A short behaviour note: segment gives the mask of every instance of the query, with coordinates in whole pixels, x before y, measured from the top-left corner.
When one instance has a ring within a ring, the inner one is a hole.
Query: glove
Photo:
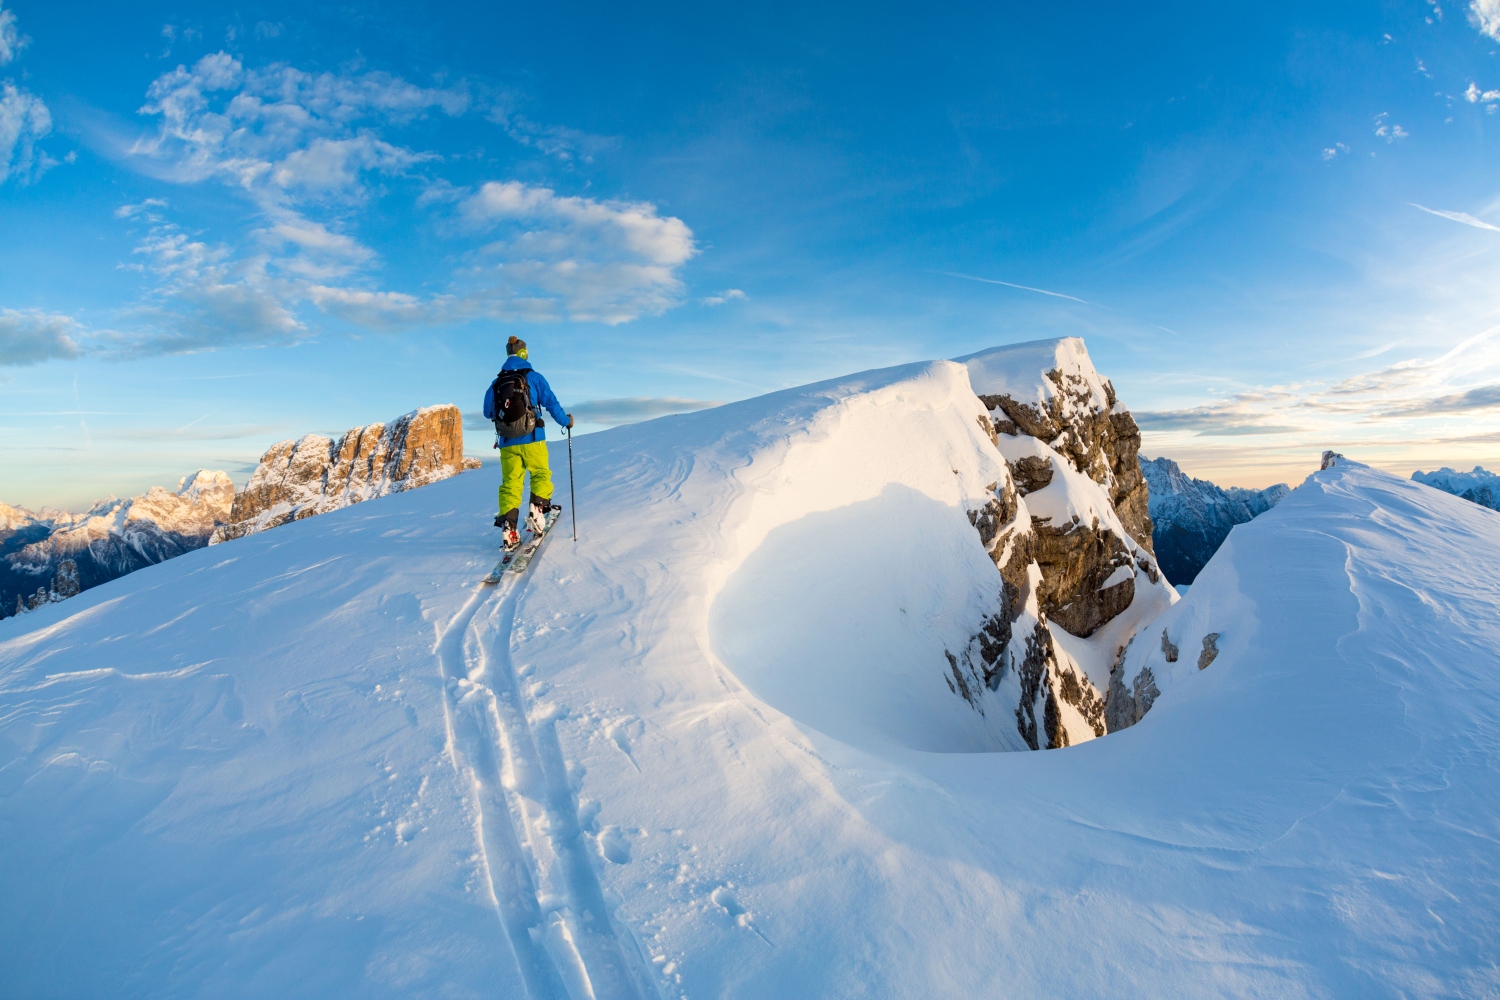
[[[574,425],[574,419],[572,415],[568,413],[568,422],[566,426],[571,429]]]

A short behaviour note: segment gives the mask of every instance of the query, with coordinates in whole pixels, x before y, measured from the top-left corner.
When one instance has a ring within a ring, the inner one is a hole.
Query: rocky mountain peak
[[[1001,352],[986,352],[961,360],[971,367],[971,379],[999,434],[1028,436],[1046,443],[1050,449],[1067,459],[1075,469],[1106,488],[1112,505],[1131,538],[1151,552],[1152,544],[1147,490],[1138,465],[1140,431],[1130,413],[1117,399],[1113,385],[1096,371],[1082,339],[1072,337],[1016,345]]]
[[[441,480],[479,465],[477,460],[463,458],[462,412],[454,405],[424,407],[390,421],[349,429],[337,441],[315,434],[276,443],[265,452],[245,489],[236,496],[227,522],[212,534],[214,544],[387,494]]]

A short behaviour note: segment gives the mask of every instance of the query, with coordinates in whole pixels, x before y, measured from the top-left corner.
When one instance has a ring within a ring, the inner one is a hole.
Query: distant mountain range
[[[1465,473],[1445,467],[1429,473],[1416,471],[1411,475],[1412,480],[1438,489],[1491,509],[1500,510],[1500,476],[1477,465],[1471,472]]]
[[[266,451],[245,489],[237,493],[230,477],[222,471],[199,470],[180,481],[175,492],[158,486],[132,499],[109,497],[80,514],[46,508],[37,512],[0,503],[0,619],[58,601],[113,579],[210,544],[215,544],[372,498],[433,482],[479,466],[478,460],[464,458],[460,410],[454,405],[421,408],[391,421],[350,429],[336,441],[316,434],[279,442]]]
[[[0,503],[0,618],[55,601],[115,578],[206,545],[216,526],[228,516],[236,490],[226,473],[200,470],[180,481],[175,492],[156,486],[143,495],[125,499],[110,496],[81,514],[45,508],[38,513]]]
[[[1153,460],[1142,459],[1140,464],[1149,488],[1149,511],[1153,524],[1153,545],[1160,568],[1173,585],[1191,584],[1234,526],[1248,521],[1279,503],[1291,490],[1285,483],[1258,490],[1233,487],[1225,489],[1207,481],[1188,477],[1173,460],[1161,457]]]

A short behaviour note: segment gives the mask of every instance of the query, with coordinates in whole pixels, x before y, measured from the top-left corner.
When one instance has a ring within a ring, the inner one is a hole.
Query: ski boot
[[[501,546],[502,551],[511,552],[520,545],[520,537],[517,527],[517,512],[513,510],[498,515],[495,520],[495,525],[502,529]]]
[[[536,535],[542,534],[546,529],[547,514],[553,508],[549,500],[539,500],[533,499],[530,505],[527,521],[528,528]]]

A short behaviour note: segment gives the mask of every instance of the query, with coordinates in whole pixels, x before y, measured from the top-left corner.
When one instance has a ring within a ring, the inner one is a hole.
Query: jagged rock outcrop
[[[441,480],[480,464],[463,456],[462,413],[454,405],[421,408],[391,421],[350,429],[337,442],[317,434],[277,443],[265,452],[245,489],[235,496],[229,521],[212,534],[215,544],[366,500]]]
[[[1493,510],[1500,510],[1500,476],[1490,472],[1479,466],[1475,466],[1472,472],[1464,473],[1445,467],[1426,474],[1419,470],[1412,473],[1412,480],[1457,496]]]
[[[0,504],[0,617],[58,601],[118,577],[206,545],[215,529],[230,513],[235,487],[226,473],[200,470],[180,481],[175,491],[153,486],[147,493],[129,499],[107,498],[80,515],[46,508],[37,513]]]
[[[1149,488],[1149,510],[1152,521],[1155,554],[1162,570],[1172,584],[1190,584],[1223,542],[1235,525],[1247,522],[1280,502],[1291,491],[1285,483],[1258,490],[1233,487],[1224,490],[1209,481],[1188,477],[1175,462],[1164,456],[1153,460],[1141,459],[1140,465]]]
[[[1176,599],[1158,568],[1152,551],[1148,488],[1139,464],[1140,431],[1109,383],[1095,371],[1081,339],[1066,338],[992,350],[960,360],[968,366],[971,385],[986,411],[979,419],[1006,463],[1007,478],[990,486],[984,502],[969,511],[970,520],[998,567],[1003,583],[995,612],[962,652],[949,654],[952,689],[982,712],[994,709],[996,700],[1014,715],[1021,742],[1034,749],[1067,746],[1137,722],[1157,695],[1151,676],[1120,676],[1123,649],[1142,626]]]

